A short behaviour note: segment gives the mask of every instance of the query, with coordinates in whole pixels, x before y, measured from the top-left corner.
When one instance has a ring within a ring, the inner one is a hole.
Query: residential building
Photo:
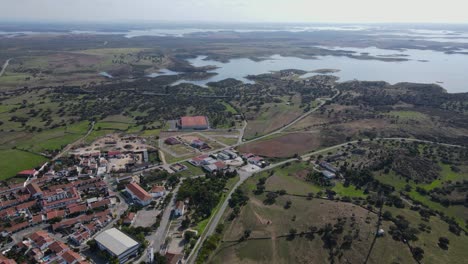
[[[166,190],[164,186],[158,185],[154,185],[151,190],[150,193],[151,194],[153,198],[158,198],[165,195],[166,194]]]
[[[185,212],[185,203],[182,201],[177,201],[174,212],[174,214],[176,217],[183,216]]]
[[[15,260],[9,259],[4,256],[0,254],[0,264],[17,264],[17,262]]]
[[[170,137],[164,140],[165,144],[172,145],[182,144],[181,143],[180,141],[173,137]]]
[[[38,184],[34,182],[29,184],[26,187],[27,191],[31,194],[31,196],[35,198],[40,197],[41,197],[43,193],[41,189],[38,185]]]
[[[201,140],[197,139],[196,139],[192,141],[190,145],[194,148],[202,150],[204,149],[208,149],[209,148],[208,144]]]
[[[211,173],[215,171],[218,171],[226,169],[227,166],[226,166],[224,162],[220,161],[218,161],[212,164],[204,165],[201,167],[206,171]]]

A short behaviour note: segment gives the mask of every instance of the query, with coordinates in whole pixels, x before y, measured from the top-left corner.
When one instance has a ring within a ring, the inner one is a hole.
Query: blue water
[[[218,74],[210,78],[196,81],[181,80],[173,84],[186,82],[203,86],[209,82],[218,81],[228,78],[234,78],[247,83],[253,83],[244,77],[248,75],[254,75],[287,69],[298,69],[308,71],[320,69],[337,69],[341,71],[332,74],[339,77],[341,81],[355,80],[386,81],[393,84],[399,82],[436,83],[442,86],[449,92],[468,92],[468,56],[461,54],[446,54],[442,52],[419,50],[407,50],[401,51],[387,50],[372,48],[330,48],[353,51],[357,55],[364,52],[374,56],[406,58],[410,61],[394,62],[388,62],[376,60],[360,60],[342,56],[320,56],[315,59],[306,59],[276,55],[272,56],[261,61],[254,61],[246,58],[238,59],[233,59],[226,63],[209,60],[205,60],[206,56],[200,56],[188,60],[191,64],[198,67],[212,65],[219,68],[210,71]],[[316,73],[309,73],[302,77],[308,77]]]
[[[99,75],[109,78],[113,78],[114,77],[110,74],[106,72],[100,72]]]

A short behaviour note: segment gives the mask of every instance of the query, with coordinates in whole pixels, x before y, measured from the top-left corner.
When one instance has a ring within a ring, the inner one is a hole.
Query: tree
[[[251,230],[250,229],[246,229],[243,234],[241,238],[240,237],[239,241],[243,241],[249,238],[251,234]]]
[[[382,216],[383,218],[383,219],[387,220],[387,221],[392,219],[392,215],[391,212],[387,211],[385,211]]]
[[[157,253],[154,253],[154,263],[161,264],[166,264],[167,262],[167,261],[166,257],[161,255],[159,252],[155,252]]]
[[[424,251],[422,248],[418,247],[414,247],[412,250],[412,252],[414,259],[418,260],[416,261],[421,261],[423,259]]]
[[[276,199],[279,196],[276,193],[270,192],[266,195],[267,199],[264,202],[265,204],[270,205],[275,203]]]
[[[224,225],[225,224],[222,223],[218,224],[215,230],[216,233],[221,234],[224,229]]]
[[[295,237],[297,233],[297,230],[293,228],[292,227],[289,231],[288,238],[288,240],[293,240]]]
[[[440,237],[439,240],[439,244],[438,242],[439,247],[445,250],[448,250],[449,240],[448,238],[444,237]]]
[[[284,207],[285,209],[289,209],[291,206],[292,202],[289,200],[285,203]]]
[[[188,216],[181,222],[181,226],[184,230],[185,229],[189,227],[191,222],[191,220]]]
[[[196,237],[196,233],[192,231],[185,231],[184,233],[184,237],[185,241],[189,241],[193,238]]]

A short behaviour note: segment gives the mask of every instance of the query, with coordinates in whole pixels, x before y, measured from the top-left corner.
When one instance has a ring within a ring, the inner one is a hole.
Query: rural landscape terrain
[[[254,71],[246,76],[217,79],[231,63],[256,63],[292,58],[310,61],[334,58],[356,63],[403,64],[415,60],[399,53],[408,50],[468,58],[468,44],[458,40],[468,33],[461,27],[441,41],[420,33],[418,38],[391,26],[378,29],[297,31],[279,30],[206,30],[182,35],[147,35],[129,36],[131,29],[104,28],[77,33],[67,29],[68,25],[45,28],[33,25],[18,26],[6,24],[0,31],[0,171],[1,263],[370,263],[466,263],[468,236],[468,86],[454,93],[443,83],[388,82],[378,79],[363,80],[339,78],[340,66],[319,68],[287,67],[277,70]],[[354,51],[370,47],[388,51],[386,55]],[[195,65],[199,59],[206,64]]]

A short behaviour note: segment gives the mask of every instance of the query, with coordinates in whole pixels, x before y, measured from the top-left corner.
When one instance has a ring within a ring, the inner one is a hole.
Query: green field
[[[68,126],[62,127],[44,131],[39,133],[32,134],[29,139],[22,140],[17,146],[19,149],[23,149],[35,152],[40,152],[50,150],[59,150],[71,143],[84,136],[87,132],[89,123],[85,121]]]
[[[96,130],[106,129],[104,130],[116,130],[125,131],[128,129],[130,125],[128,123],[114,122],[98,122],[95,124]]]
[[[48,160],[45,157],[24,151],[11,149],[12,150],[0,150],[0,165],[1,171],[0,176],[0,180],[4,180],[12,177],[16,175],[19,171],[34,168],[41,165]]]

